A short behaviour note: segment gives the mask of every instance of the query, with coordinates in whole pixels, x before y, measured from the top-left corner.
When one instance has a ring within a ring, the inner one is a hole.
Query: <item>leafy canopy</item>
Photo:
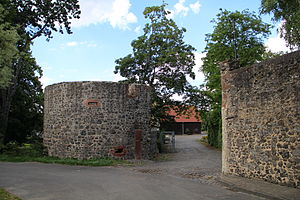
[[[40,36],[44,35],[49,40],[52,36],[52,31],[57,32],[63,33],[64,27],[68,34],[72,33],[70,26],[71,22],[69,21],[73,18],[78,19],[80,14],[78,0],[65,0],[63,1],[59,0],[55,1],[51,0],[0,0],[0,2],[3,6],[8,11],[10,15],[7,21],[9,21],[13,24],[17,24],[19,27],[19,31],[23,32],[29,37],[31,41]]]
[[[42,71],[40,66],[36,64],[35,58],[32,57],[31,52],[23,52],[20,57],[19,63],[17,64],[22,65],[22,69],[19,75],[18,86],[12,99],[6,133],[4,139],[4,143],[8,143],[10,141],[15,141],[19,143],[26,142],[30,138],[35,137],[42,132],[43,123],[43,94],[42,85],[39,79],[42,75]]]
[[[14,141],[23,142],[29,136],[34,135],[42,130],[42,120],[43,92],[39,79],[42,75],[42,71],[32,56],[31,45],[36,37],[44,36],[49,40],[53,35],[54,31],[71,33],[70,24],[70,20],[74,18],[79,18],[80,14],[78,0],[52,1],[54,0],[0,0],[0,93],[0,143]]]
[[[15,27],[11,26],[12,25],[4,21],[4,16],[8,14],[0,3],[0,88],[4,88],[8,86],[12,77],[11,65],[13,60],[16,56],[18,51],[17,50],[16,44],[19,38]]]
[[[192,70],[195,63],[195,58],[193,52],[195,48],[187,44],[183,41],[185,29],[183,28],[179,28],[173,20],[167,18],[168,13],[165,9],[165,4],[159,6],[147,7],[144,11],[144,17],[151,21],[144,26],[144,34],[136,39],[131,44],[133,52],[125,57],[116,60],[115,73],[120,73],[121,76],[127,78],[127,82],[132,83],[140,83],[150,85],[153,89],[152,102],[153,108],[152,110],[154,119],[164,118],[163,109],[164,105],[170,105],[171,101],[170,97],[174,94],[182,94],[185,90],[188,84],[187,77],[195,78],[195,74]]]
[[[208,130],[208,135],[209,143],[214,146],[219,147],[221,146],[221,103],[222,99],[221,90],[221,81],[219,63],[225,61],[238,61],[240,67],[246,66],[265,59],[264,58],[265,49],[263,39],[268,37],[271,25],[264,23],[259,16],[246,10],[241,12],[237,11],[233,12],[221,9],[219,14],[217,14],[217,18],[211,21],[216,24],[212,33],[206,35],[206,40],[207,44],[204,51],[206,55],[203,59],[203,63],[202,70],[206,78],[205,89],[204,91],[199,91],[200,94],[205,95],[201,101],[209,104],[209,111],[204,115]],[[196,95],[192,95],[193,98]]]
[[[273,14],[273,20],[276,21],[282,21],[282,26],[280,27],[280,31],[281,37],[285,39],[288,42],[290,49],[300,49],[300,1],[298,0],[262,0],[261,3],[261,13],[267,14],[265,13]]]
[[[218,66],[220,62],[232,60],[238,60],[241,67],[249,65],[262,60],[265,49],[263,39],[269,37],[271,25],[264,23],[259,16],[246,10],[241,12],[237,11],[233,12],[221,9],[219,14],[217,14],[217,19],[211,21],[216,24],[213,33],[205,35],[207,44],[205,48],[206,55],[203,59],[203,63],[202,70],[206,77],[208,90],[220,89],[220,71]]]
[[[186,75],[187,75],[194,79],[195,75],[192,70],[192,69],[195,64],[193,51],[196,51],[192,46],[184,43],[183,38],[183,34],[186,30],[184,28],[180,29],[173,20],[166,17],[168,13],[165,9],[165,5],[159,6],[147,7],[144,12],[145,18],[151,20],[145,26],[143,35],[139,37],[131,43],[134,52],[123,58],[116,60],[115,73],[120,73],[120,75],[127,78],[129,82],[141,83],[150,85],[157,91],[160,96],[170,97],[175,93],[182,93],[187,83]]]

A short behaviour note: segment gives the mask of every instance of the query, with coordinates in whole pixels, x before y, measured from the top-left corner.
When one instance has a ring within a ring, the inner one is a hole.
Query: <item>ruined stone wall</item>
[[[256,64],[242,68],[238,68],[233,64],[224,63],[221,65],[222,85],[222,110],[223,140],[222,169],[223,173],[253,178],[259,178],[271,182],[290,186],[300,188],[300,51],[299,51]]]
[[[100,157],[116,157],[126,159],[140,158],[145,159],[152,158],[156,152],[156,135],[151,134],[150,129],[150,88],[144,85],[115,83],[111,82],[65,82],[47,86],[45,90],[44,123],[44,133],[43,135],[44,143],[48,150],[49,155],[64,158],[68,157],[82,159],[88,159]]]

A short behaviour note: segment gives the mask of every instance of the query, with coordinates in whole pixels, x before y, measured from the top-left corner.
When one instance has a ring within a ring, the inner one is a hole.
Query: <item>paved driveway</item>
[[[177,138],[177,148],[179,152],[173,155],[173,161],[163,162],[152,162],[141,167],[90,167],[35,163],[0,163],[0,186],[15,194],[25,200],[153,200],[173,200],[226,199],[230,200],[239,199],[262,199],[258,197],[248,194],[232,191],[227,189],[221,185],[211,182],[220,170],[220,166],[221,152],[214,150],[208,148],[195,142],[196,136],[181,136]]]
[[[196,140],[202,137],[199,135],[185,135],[183,136],[176,136],[176,153],[168,154],[171,160],[167,162],[158,162],[150,163],[144,166],[139,167],[135,167],[134,169],[145,173],[160,174],[185,178],[193,179],[204,183],[208,183],[215,182],[215,178],[219,176],[221,172],[221,151],[216,149],[210,148],[198,143]]]

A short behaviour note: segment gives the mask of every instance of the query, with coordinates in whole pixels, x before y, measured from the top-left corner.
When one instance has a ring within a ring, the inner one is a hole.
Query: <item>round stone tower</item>
[[[150,87],[145,85],[137,84],[128,84],[109,82],[64,82],[45,87],[44,122],[44,132],[43,136],[44,144],[47,147],[49,156],[54,156],[62,158],[68,158],[89,159],[103,157],[114,157],[126,159],[148,159],[153,157],[157,151],[156,144],[156,134],[151,134],[150,127]]]

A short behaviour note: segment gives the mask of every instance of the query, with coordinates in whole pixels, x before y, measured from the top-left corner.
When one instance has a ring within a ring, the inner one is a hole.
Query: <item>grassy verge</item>
[[[102,158],[87,160],[81,160],[69,158],[62,159],[54,157],[50,157],[46,156],[38,157],[25,156],[11,155],[0,154],[0,161],[5,162],[31,162],[52,163],[61,164],[72,165],[93,166],[106,166],[127,165],[131,165],[132,163],[128,161],[122,160],[116,160],[109,158]]]
[[[52,157],[46,156],[47,154],[45,150],[41,144],[26,144],[18,145],[14,143],[9,143],[2,149],[2,153],[0,153],[0,162],[32,162],[51,163],[71,165],[95,166],[105,166],[128,165],[132,165],[132,162],[124,160],[118,160],[110,158],[101,158],[86,160],[82,160],[70,158],[66,158],[62,159],[56,157]]]
[[[3,200],[21,200],[21,199],[9,193],[5,190],[1,188],[0,189],[0,199]]]
[[[221,151],[221,148],[217,148],[212,146],[208,143],[208,136],[205,136],[201,137],[202,138],[195,140],[199,143],[205,145],[205,146],[210,148],[213,149],[220,151]]]
[[[196,140],[197,142],[202,144],[209,145],[208,140],[208,136],[205,136],[201,137],[201,138]]]
[[[161,153],[159,154],[154,158],[151,160],[158,162],[171,161],[173,157],[172,154],[166,153]]]

